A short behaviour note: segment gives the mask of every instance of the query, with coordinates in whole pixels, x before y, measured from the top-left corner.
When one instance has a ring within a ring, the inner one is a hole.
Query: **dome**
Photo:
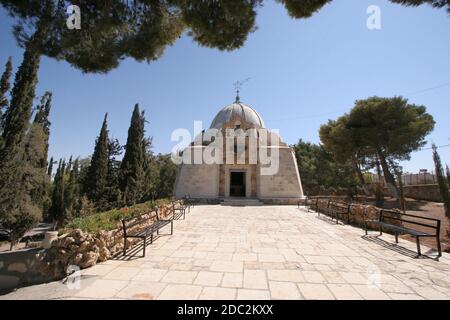
[[[246,105],[239,102],[236,102],[223,108],[216,116],[211,124],[211,128],[217,129],[221,129],[225,124],[233,120],[242,120],[253,127],[257,129],[266,127],[260,115],[252,108]]]

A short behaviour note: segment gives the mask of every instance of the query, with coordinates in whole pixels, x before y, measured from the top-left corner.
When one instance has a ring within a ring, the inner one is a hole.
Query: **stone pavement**
[[[366,238],[362,229],[332,223],[325,218],[318,218],[316,214],[294,206],[232,207],[207,205],[194,207],[184,220],[175,221],[173,236],[162,236],[147,248],[147,258],[138,258],[142,251],[129,260],[111,260],[82,271],[81,289],[70,289],[60,282],[23,288],[4,296],[0,299],[234,299],[450,299],[450,257],[446,253],[439,262],[428,258],[415,259],[415,243],[401,239],[398,246],[393,245],[395,239],[389,235],[378,238],[374,232]],[[424,247],[422,252],[436,255]]]

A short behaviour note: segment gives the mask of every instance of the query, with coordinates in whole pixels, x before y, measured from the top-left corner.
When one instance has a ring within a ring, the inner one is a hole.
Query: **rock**
[[[79,267],[83,269],[86,268],[90,267],[96,264],[99,257],[99,254],[95,252],[88,252],[84,254],[83,253],[83,258],[79,265]]]
[[[27,267],[26,267],[25,263],[16,262],[9,265],[7,270],[11,272],[25,273],[27,271]]]
[[[101,247],[100,250],[99,255],[98,262],[104,262],[108,260],[111,256],[110,251],[105,247]]]
[[[63,245],[65,247],[69,247],[73,244],[75,243],[75,239],[72,237],[67,236],[67,237],[64,238]]]

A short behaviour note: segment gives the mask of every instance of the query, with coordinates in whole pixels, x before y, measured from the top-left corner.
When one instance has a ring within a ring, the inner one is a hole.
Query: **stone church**
[[[303,198],[303,191],[295,154],[289,146],[281,140],[278,134],[267,129],[262,118],[257,111],[240,102],[239,95],[233,104],[227,106],[220,110],[212,122],[209,131],[210,139],[203,139],[204,130],[201,135],[200,143],[192,143],[181,153],[184,160],[179,166],[174,193],[176,198],[182,198],[188,196],[195,199],[213,202],[231,202],[242,201],[246,203],[296,204],[299,199]],[[213,163],[205,161],[194,161],[194,154],[198,152],[207,154],[214,140],[221,150],[211,153],[221,160]],[[264,156],[271,157],[273,163],[263,162]],[[227,147],[227,142],[234,142],[233,147]],[[268,170],[271,165],[275,170]],[[263,137],[267,137],[265,144]]]

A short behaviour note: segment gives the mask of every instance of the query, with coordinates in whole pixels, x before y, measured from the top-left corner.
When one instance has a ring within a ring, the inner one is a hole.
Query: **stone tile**
[[[332,284],[346,284],[347,282],[342,276],[339,272],[335,271],[322,271],[321,273],[325,279],[327,283]]]
[[[189,271],[169,271],[162,279],[161,281],[164,282],[174,283],[181,284],[192,284],[194,279],[197,275],[197,272]]]
[[[370,283],[370,278],[369,280],[370,275],[368,274],[363,274],[355,272],[340,272],[341,276],[350,284],[363,284],[365,285]]]
[[[322,284],[305,283],[301,283],[297,285],[299,289],[304,298],[308,300],[334,300],[335,298],[326,285]]]
[[[83,276],[103,276],[109,273],[117,267],[113,265],[98,264],[90,268],[82,270],[81,272]]]
[[[216,272],[200,271],[194,281],[195,286],[196,285],[213,286],[213,287],[218,286],[221,282],[223,275],[223,273]]]
[[[75,294],[75,297],[89,298],[104,299],[111,299],[125,287],[128,285],[129,281],[99,279],[92,284]]]
[[[315,264],[330,265],[334,265],[336,262],[331,257],[327,256],[322,256],[308,255],[304,255],[305,260],[309,263]]]
[[[354,288],[364,299],[369,300],[387,300],[391,298],[389,296],[379,289],[372,286],[366,285],[353,285]]]
[[[120,266],[107,273],[104,277],[104,279],[109,279],[126,280],[130,280],[140,272],[140,268],[130,267],[126,267]]]
[[[211,272],[212,271],[221,272],[243,272],[243,262],[235,261],[214,261],[210,267]]]
[[[258,257],[257,254],[253,253],[234,253],[232,259],[234,261],[258,261]]]
[[[237,299],[240,300],[270,300],[270,292],[266,290],[258,290],[240,289],[236,289],[238,290]]]
[[[283,300],[292,299],[300,299],[301,297],[297,287],[295,283],[289,282],[285,282],[269,281],[269,285],[271,297],[273,299],[285,299]]]
[[[274,281],[278,281],[297,282],[305,282],[305,279],[302,272],[299,270],[268,270],[268,279]]]
[[[259,253],[258,256],[258,261],[263,262],[284,262],[285,260],[284,256],[280,254],[269,254]]]
[[[198,299],[201,293],[203,288],[200,286],[187,285],[177,284],[168,284],[167,286],[158,297],[158,299],[163,300],[194,300]]]
[[[221,287],[227,287],[238,288],[242,288],[243,286],[243,274],[239,273],[225,273],[223,277]]]
[[[119,298],[128,299],[153,300],[157,298],[158,296],[167,285],[168,284],[157,282],[149,282],[135,281],[131,281],[127,286],[118,293],[115,297]]]
[[[320,272],[316,271],[301,271],[302,274],[305,280],[304,281],[308,283],[324,283],[326,282],[325,279]]]
[[[267,283],[266,272],[263,270],[244,270],[243,286],[244,288],[253,289],[266,289],[268,288]]]
[[[388,295],[391,299],[396,300],[424,300],[424,298],[418,295],[414,294],[410,294],[392,293],[388,293]]]
[[[420,296],[426,299],[437,300],[449,300],[450,296],[448,296],[443,293],[442,293],[435,289],[430,287],[413,287],[412,289]]]
[[[237,289],[229,288],[206,287],[205,287],[202,292],[199,298],[201,300],[232,300],[236,299],[236,293]]]
[[[341,300],[361,300],[362,298],[352,286],[348,284],[327,284],[328,287],[335,297],[336,299]]]
[[[168,271],[163,269],[152,269],[146,268],[140,270],[139,273],[132,278],[133,281],[144,281],[155,282],[160,281],[163,277]]]

